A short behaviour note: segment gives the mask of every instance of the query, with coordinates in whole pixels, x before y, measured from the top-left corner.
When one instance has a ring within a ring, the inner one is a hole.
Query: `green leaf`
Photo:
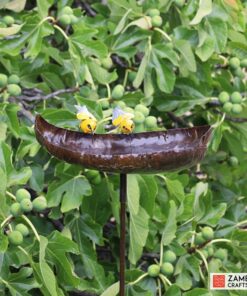
[[[172,180],[166,177],[165,176],[165,180],[167,188],[167,189],[172,198],[174,198],[181,202],[185,198],[184,191],[182,184],[177,180]]]
[[[164,246],[169,245],[176,236],[177,225],[176,218],[176,212],[177,210],[175,202],[171,200],[169,203],[169,211],[165,227],[162,233],[162,237],[161,242]]]
[[[2,229],[0,232],[0,253],[3,253],[7,250],[8,246],[8,239],[6,235],[2,232]]]
[[[207,34],[207,33],[203,31],[204,32],[199,31],[200,41],[200,42],[196,51],[197,56],[204,62],[208,60],[212,55],[214,51],[215,45],[214,39]]]
[[[166,296],[180,296],[182,295],[181,292],[180,288],[176,285],[174,284],[168,288],[166,292]]]
[[[125,24],[127,20],[127,18],[131,11],[131,9],[129,9],[123,16],[116,27],[113,33],[113,35],[116,35],[120,33],[124,28]]]
[[[54,0],[37,0],[38,10],[41,20],[42,19],[46,17],[47,17],[49,8],[51,7],[54,2]]]
[[[17,25],[15,24],[10,27],[6,28],[0,28],[0,36],[3,37],[11,36],[16,34],[21,30],[22,26],[23,25]]]
[[[130,174],[132,175],[127,175],[127,196],[128,206],[130,213],[135,215],[137,214],[139,210],[140,196],[139,184],[138,183],[137,175]]]
[[[175,40],[174,43],[175,47],[181,54],[181,61],[189,71],[194,72],[196,72],[197,66],[196,68],[196,63],[194,55],[190,45],[188,41],[184,40]]]
[[[89,70],[93,78],[101,84],[108,84],[116,80],[118,76],[117,75],[116,71],[111,72],[111,73],[106,70],[96,63],[90,62],[88,63],[89,69]]]
[[[8,104],[5,109],[5,113],[7,114],[9,121],[7,122],[8,126],[8,127],[16,138],[20,137],[19,136],[20,131],[19,130],[20,126],[19,121],[17,116],[17,112],[20,111],[20,106],[19,106],[15,104]]]
[[[204,296],[211,296],[211,293],[207,290],[209,289],[200,288],[196,288],[194,289],[193,289],[190,291],[184,293],[184,296],[199,296],[197,295]]]
[[[12,1],[8,1],[8,3],[3,6],[6,9],[11,10],[15,12],[20,12],[24,9],[26,2],[26,0],[14,0]]]
[[[119,291],[119,282],[117,282],[113,284],[108,288],[107,289],[107,290],[103,292],[100,296],[114,296],[118,295]]]
[[[195,25],[199,24],[204,17],[208,15],[212,12],[212,0],[200,0],[199,7],[199,8],[194,18],[191,20],[190,25]]]
[[[210,36],[214,39],[215,43],[215,49],[218,53],[224,50],[226,45],[228,32],[227,25],[225,22],[219,19],[209,18],[207,24]]]

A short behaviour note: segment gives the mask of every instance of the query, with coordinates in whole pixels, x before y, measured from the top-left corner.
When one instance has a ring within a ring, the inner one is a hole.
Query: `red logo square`
[[[220,275],[213,275],[213,288],[225,288],[225,275],[224,275],[218,274]]]

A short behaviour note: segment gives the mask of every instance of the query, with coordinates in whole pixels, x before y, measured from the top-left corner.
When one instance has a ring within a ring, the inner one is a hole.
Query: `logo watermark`
[[[210,289],[215,290],[247,290],[247,273],[210,273]]]

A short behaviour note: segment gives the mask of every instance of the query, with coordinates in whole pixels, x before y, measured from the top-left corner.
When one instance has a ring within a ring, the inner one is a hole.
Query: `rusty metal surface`
[[[189,167],[199,162],[204,156],[212,130],[210,126],[200,126],[191,128],[173,129],[165,131],[137,133],[126,135],[118,134],[90,135],[57,127],[45,121],[42,117],[38,115],[35,122],[35,128],[36,136],[40,144],[47,149],[49,153],[58,158],[67,162],[81,165],[86,168],[90,168],[108,172],[129,173],[150,173],[175,170]]]

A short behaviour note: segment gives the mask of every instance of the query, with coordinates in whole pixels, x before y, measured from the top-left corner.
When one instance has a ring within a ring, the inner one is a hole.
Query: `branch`
[[[247,118],[237,117],[232,117],[228,115],[225,116],[225,120],[226,120],[236,123],[242,123],[247,122]],[[223,115],[224,113],[220,111],[216,110],[213,110],[214,113]]]
[[[85,11],[88,16],[95,17],[96,15],[95,9],[94,11],[91,6],[86,2],[82,1],[81,3],[82,7]]]
[[[171,112],[167,112],[168,117],[174,122],[178,124],[179,125],[180,125],[184,126],[189,127],[189,125],[186,121],[181,118],[176,116],[175,114]]]
[[[23,90],[23,95],[17,96],[18,100],[31,102],[32,101],[47,100],[59,95],[67,93],[73,93],[79,91],[79,87],[72,87],[74,88],[62,89],[61,89],[47,95],[44,95],[40,90],[34,89],[28,90],[30,89]]]

